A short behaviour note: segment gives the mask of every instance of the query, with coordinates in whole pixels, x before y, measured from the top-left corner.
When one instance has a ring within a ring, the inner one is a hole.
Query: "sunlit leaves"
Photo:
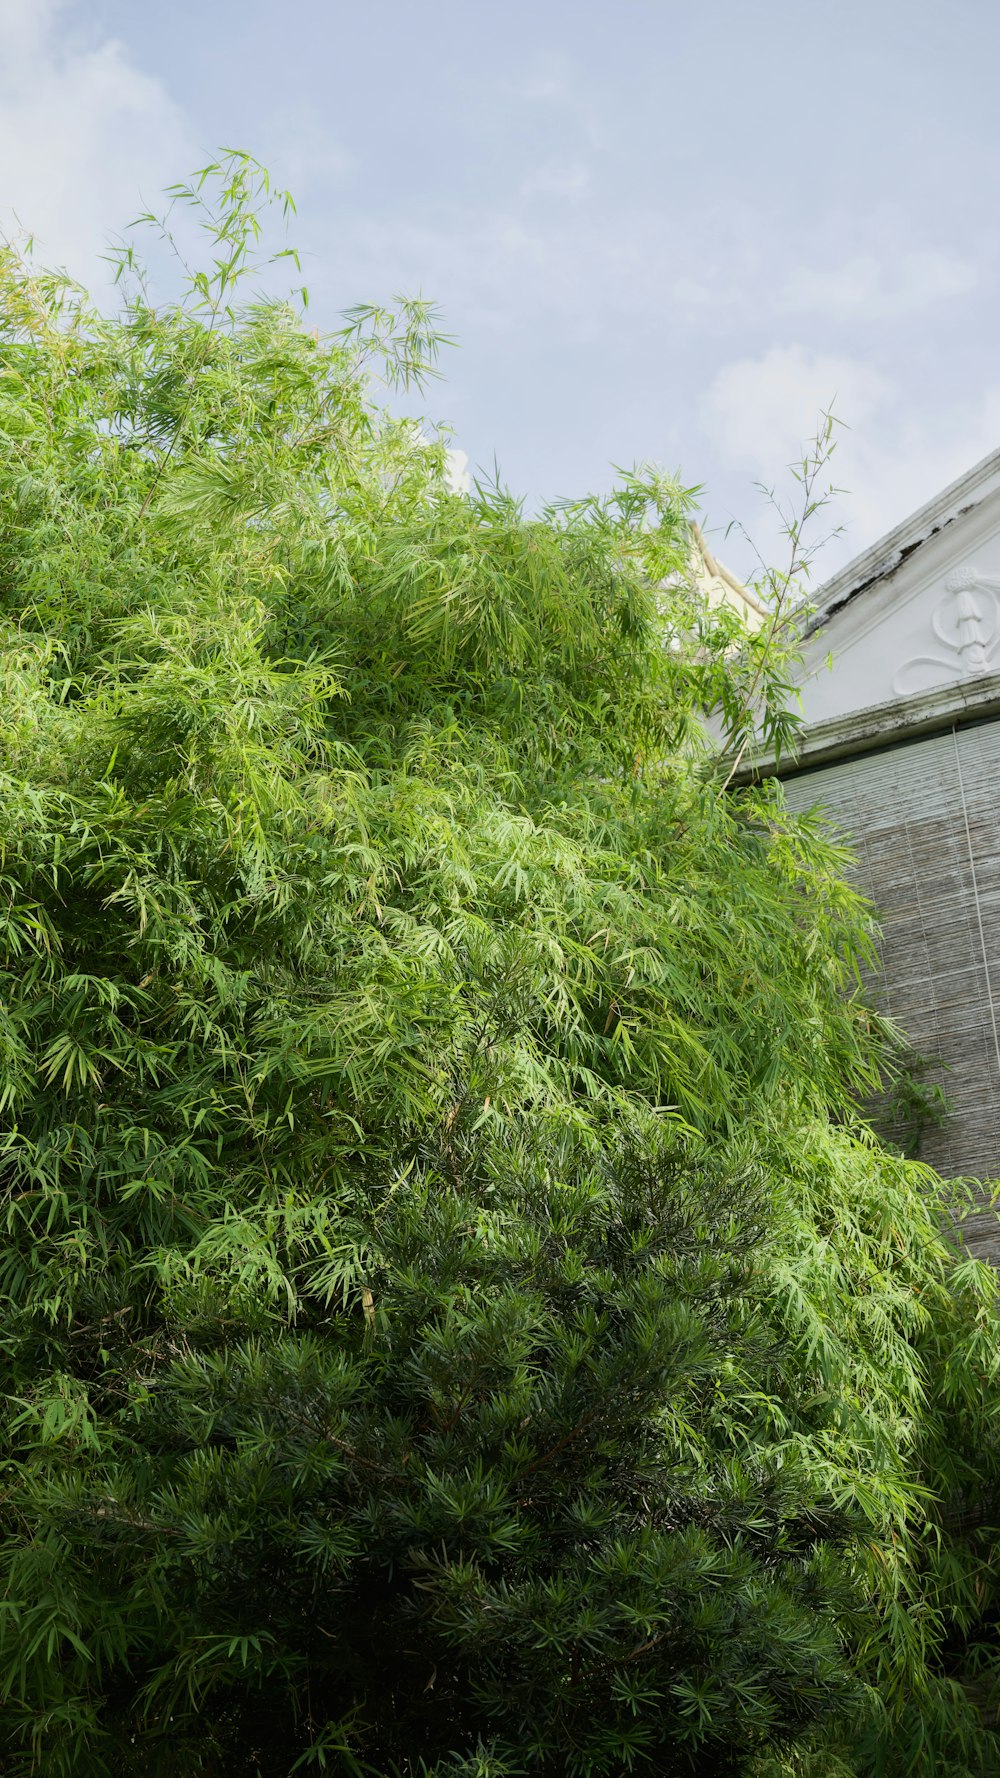
[[[855,1109],[878,1076],[880,1024],[857,997],[873,929],[828,835],[763,791],[725,797],[701,724],[712,705],[738,745],[761,701],[775,738],[789,734],[782,661],[687,585],[689,489],[649,467],[621,475],[614,491],[530,515],[498,485],[449,490],[443,438],[385,410],[383,391],[424,385],[442,342],[427,304],[363,305],[322,338],[296,304],[243,295],[271,257],[258,217],[272,193],[262,168],[231,154],[171,195],[205,225],[211,251],[180,305],[154,302],[132,247],[119,254],[124,308],[101,316],[76,289],[3,255],[0,291],[0,1336],[4,1380],[0,1558],[0,1766],[14,1778],[350,1771],[416,1778],[668,1774],[873,1773],[989,1771],[994,1748],[947,1665],[971,1673],[997,1597],[988,1527],[997,1495],[997,1321],[992,1278],[957,1256],[940,1182],[877,1147]]]

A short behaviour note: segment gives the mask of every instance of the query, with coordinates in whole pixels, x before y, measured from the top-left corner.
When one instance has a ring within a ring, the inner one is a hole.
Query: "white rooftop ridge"
[[[795,675],[801,701],[804,728],[796,754],[777,763],[782,777],[838,757],[863,753],[1000,714],[1000,450],[995,450],[830,578],[801,622],[802,658]],[[773,773],[776,763],[763,752],[739,776]]]
[[[978,505],[993,492],[1000,490],[1000,451],[998,447],[842,568],[818,589],[816,602],[804,630],[807,636],[826,623],[845,605],[864,592],[867,587],[894,572],[916,548]]]
[[[752,592],[737,579],[713,553],[698,522],[691,519],[689,526],[691,541],[691,570],[694,581],[705,595],[710,605],[726,604],[738,610],[749,628],[755,630],[762,625],[768,614],[766,609]]]

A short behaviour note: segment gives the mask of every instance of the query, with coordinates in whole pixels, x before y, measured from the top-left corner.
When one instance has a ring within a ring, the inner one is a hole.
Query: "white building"
[[[915,1049],[942,1060],[936,1073],[955,1109],[943,1128],[927,1132],[920,1154],[947,1175],[1000,1176],[1000,450],[990,456],[825,584],[805,631],[800,683],[805,729],[798,757],[779,766],[789,805],[798,810],[822,804],[855,844],[860,882],[876,903],[884,934],[879,1000],[905,1029]],[[982,1219],[981,1236],[997,1252],[995,1219]]]

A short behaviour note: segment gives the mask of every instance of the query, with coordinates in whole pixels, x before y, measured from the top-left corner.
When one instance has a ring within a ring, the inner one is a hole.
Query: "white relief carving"
[[[953,677],[974,677],[990,670],[994,652],[1000,642],[1000,610],[996,596],[1000,591],[1000,579],[982,576],[973,566],[953,570],[945,580],[944,596],[932,612],[931,625],[934,635],[948,652],[944,654],[915,656],[900,666],[893,678],[892,689],[895,696],[916,694]]]

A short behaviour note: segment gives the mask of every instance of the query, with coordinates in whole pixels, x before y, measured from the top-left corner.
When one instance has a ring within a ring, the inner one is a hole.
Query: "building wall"
[[[800,811],[820,804],[854,844],[857,882],[876,904],[883,932],[880,975],[873,987],[876,1001],[901,1025],[916,1050],[941,1060],[928,1076],[942,1083],[954,1108],[943,1129],[925,1132],[920,1154],[945,1176],[1000,1177],[1000,721],[993,720],[800,773],[784,783],[788,805]],[[1000,1264],[1000,1220],[986,1212],[968,1230],[972,1247]]]

